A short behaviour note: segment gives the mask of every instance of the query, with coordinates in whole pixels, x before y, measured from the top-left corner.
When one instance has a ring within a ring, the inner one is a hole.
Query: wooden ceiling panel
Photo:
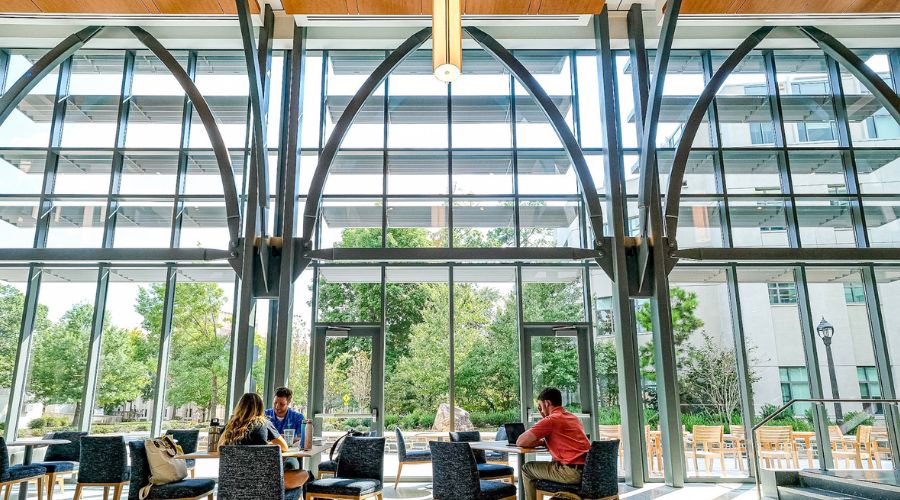
[[[681,11],[684,14],[821,14],[844,13],[877,13],[900,12],[900,0],[782,0],[778,1],[768,0],[684,0]]]
[[[351,13],[348,4],[355,0],[282,0],[282,4],[285,10],[289,14],[296,14],[300,15],[313,14],[330,14],[345,15]]]
[[[150,7],[141,0],[31,0],[38,9],[38,12],[51,13],[120,14],[145,14],[154,13],[154,9]]]
[[[365,15],[421,15],[423,0],[352,0],[356,5],[356,10],[358,14]],[[429,0],[429,13],[431,3]]]
[[[0,0],[0,12],[9,13],[21,13],[38,12],[39,10],[37,6],[30,0]]]
[[[573,14],[599,14],[605,4],[605,0],[570,0],[567,2],[561,2],[557,0],[541,0],[538,13],[542,15]]]
[[[193,0],[189,2],[174,0],[147,0],[155,4],[161,14],[222,14],[223,10],[218,0]],[[231,9],[235,9],[233,1]]]
[[[234,0],[217,0],[220,9],[223,14],[237,14],[237,9]],[[250,0],[249,2],[251,13],[260,13],[260,7],[259,3],[255,0]],[[191,0],[195,2],[197,0]]]
[[[542,0],[464,0],[463,10],[464,14],[475,15],[511,15],[536,14]]]

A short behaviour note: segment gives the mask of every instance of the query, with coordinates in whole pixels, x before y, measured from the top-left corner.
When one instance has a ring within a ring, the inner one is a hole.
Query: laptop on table
[[[504,423],[504,428],[507,438],[507,442],[511,445],[515,445],[519,437],[526,432],[524,423]]]

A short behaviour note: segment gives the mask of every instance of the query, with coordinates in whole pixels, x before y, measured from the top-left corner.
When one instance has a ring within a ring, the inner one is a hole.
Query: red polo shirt
[[[584,464],[587,453],[591,447],[578,417],[566,411],[561,407],[556,407],[549,416],[543,418],[534,425],[530,430],[537,438],[544,438],[549,452],[554,461],[567,465]]]

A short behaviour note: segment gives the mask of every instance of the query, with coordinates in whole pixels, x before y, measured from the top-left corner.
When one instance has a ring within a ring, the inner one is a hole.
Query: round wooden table
[[[15,447],[17,446],[25,448],[23,460],[23,465],[31,465],[33,458],[33,449],[36,447],[41,447],[60,444],[68,444],[72,442],[64,439],[18,439],[11,442],[7,443],[7,447]],[[19,499],[22,500],[27,500],[27,481],[21,484],[20,488]]]

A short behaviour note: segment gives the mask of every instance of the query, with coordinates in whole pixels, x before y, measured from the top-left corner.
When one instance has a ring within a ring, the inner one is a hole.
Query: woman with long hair
[[[284,453],[290,448],[285,440],[274,428],[264,412],[265,408],[261,397],[255,393],[245,393],[237,403],[219,441],[219,445],[264,445],[269,444],[278,445]],[[284,474],[285,489],[289,490],[300,487],[307,482],[310,476],[308,472],[297,468],[291,470],[285,469]],[[294,461],[288,461],[284,465],[288,466]]]

